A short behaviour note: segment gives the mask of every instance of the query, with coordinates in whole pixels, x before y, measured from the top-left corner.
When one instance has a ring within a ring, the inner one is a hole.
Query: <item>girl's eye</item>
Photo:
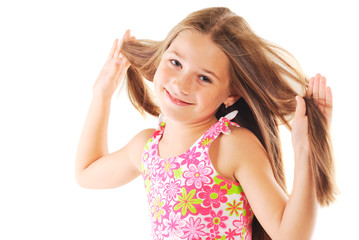
[[[201,74],[200,79],[205,82],[211,83],[211,80],[207,77],[203,75],[202,76]]]
[[[178,61],[174,59],[169,60],[171,61],[172,65],[176,66],[177,67],[181,67],[181,63]]]

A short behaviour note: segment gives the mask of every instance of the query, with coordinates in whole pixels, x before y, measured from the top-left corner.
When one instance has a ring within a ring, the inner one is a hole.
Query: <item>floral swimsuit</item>
[[[160,125],[146,145],[143,155],[142,170],[152,223],[152,238],[156,240],[179,239],[196,240],[200,239],[207,240],[242,239],[251,240],[251,225],[253,213],[241,186],[237,183],[221,177],[216,171],[209,158],[209,148],[211,144],[221,133],[230,134],[230,126],[240,126],[230,121],[231,117],[223,117],[208,130],[182,155],[166,159],[161,158],[158,153],[158,145],[165,128],[165,122],[160,120]]]

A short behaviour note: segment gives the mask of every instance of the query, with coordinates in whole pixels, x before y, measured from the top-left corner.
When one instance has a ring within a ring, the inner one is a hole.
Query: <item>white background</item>
[[[341,193],[333,205],[319,210],[314,239],[359,239],[356,235],[358,210],[358,147],[358,74],[358,16],[354,1],[179,1],[69,1],[15,1],[0,2],[0,226],[0,239],[150,239],[150,229],[143,183],[140,177],[123,187],[109,190],[90,190],[79,188],[74,178],[74,160],[78,140],[91,98],[92,85],[105,60],[115,38],[119,38],[128,27],[137,38],[163,39],[170,29],[192,11],[211,6],[226,6],[246,19],[257,34],[280,45],[291,52],[298,59],[308,76],[319,72],[325,75],[333,89],[334,101],[334,114],[332,134],[335,150],[338,183]],[[132,136],[143,128],[156,127],[156,120],[152,118],[142,119],[129,103],[125,91],[113,99],[110,125],[110,150],[116,150],[129,141]],[[289,132],[283,131],[283,140],[289,187],[291,184],[293,162]]]

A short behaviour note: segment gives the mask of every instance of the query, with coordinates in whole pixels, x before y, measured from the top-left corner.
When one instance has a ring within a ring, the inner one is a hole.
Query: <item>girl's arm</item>
[[[297,108],[293,122],[292,135],[292,141],[294,148],[295,164],[293,188],[289,199],[276,182],[268,159],[266,153],[254,135],[247,130],[234,131],[234,133],[241,136],[233,138],[235,146],[234,150],[225,149],[230,151],[228,156],[240,156],[240,162],[235,171],[235,177],[241,184],[255,215],[263,227],[272,239],[289,239],[293,240],[298,239],[310,239],[314,228],[317,205],[313,175],[309,163],[309,149],[307,128],[308,128],[305,103],[303,99],[299,97],[297,99]],[[315,79],[311,79],[308,93],[319,100],[326,102],[321,109],[329,121],[331,120],[332,102],[332,97],[330,89],[326,87],[325,79],[318,74]]]
[[[130,64],[120,53],[121,42],[116,40],[113,45],[107,60],[96,81],[93,87],[93,98],[89,109],[78,145],[75,168],[77,181],[81,186],[89,188],[109,188],[119,186],[128,182],[140,174],[140,155],[142,151],[138,149],[145,146],[146,139],[150,133],[146,131],[140,133],[122,149],[112,154],[108,154],[107,136],[107,132],[111,100],[112,96],[126,72]],[[130,34],[128,30],[121,41],[126,41],[130,40]]]
[[[299,96],[296,98],[297,102],[297,106],[292,126],[292,141],[295,159],[295,166],[293,188],[292,193],[284,210],[281,225],[282,231],[291,230],[299,232],[301,228],[306,234],[304,236],[309,239],[314,228],[317,203],[314,179],[314,175],[311,170],[309,155],[310,150],[308,136],[308,119],[306,115],[306,105],[304,100]],[[332,116],[332,95],[330,87],[326,87],[326,79],[319,74],[316,75],[316,76],[310,79],[307,95],[312,97],[326,118],[329,125],[330,125]]]

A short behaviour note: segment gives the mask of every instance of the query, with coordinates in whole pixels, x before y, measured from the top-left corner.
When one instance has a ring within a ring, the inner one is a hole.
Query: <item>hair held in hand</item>
[[[180,32],[186,30],[192,30],[210,36],[212,40],[227,56],[229,60],[230,85],[232,92],[242,96],[235,104],[228,108],[222,104],[216,115],[218,119],[234,109],[239,111],[234,121],[253,132],[267,151],[274,176],[281,187],[286,190],[285,176],[282,159],[282,153],[278,125],[283,124],[291,130],[290,121],[294,114],[296,106],[295,96],[300,95],[305,98],[309,127],[310,158],[311,168],[315,182],[317,200],[322,206],[327,205],[334,201],[336,190],[334,176],[334,165],[332,148],[328,125],[324,116],[311,96],[304,96],[308,80],[304,75],[296,61],[287,51],[261,38],[254,33],[244,19],[225,8],[208,8],[191,14],[172,29],[164,41],[132,40],[123,43],[122,54],[130,61],[131,65],[127,74],[127,81],[129,94],[132,104],[141,112],[146,112],[157,117],[160,111],[158,106],[152,101],[150,93],[145,84],[145,80],[152,81],[159,63],[164,52]],[[253,223],[253,239],[270,239],[254,218]]]

